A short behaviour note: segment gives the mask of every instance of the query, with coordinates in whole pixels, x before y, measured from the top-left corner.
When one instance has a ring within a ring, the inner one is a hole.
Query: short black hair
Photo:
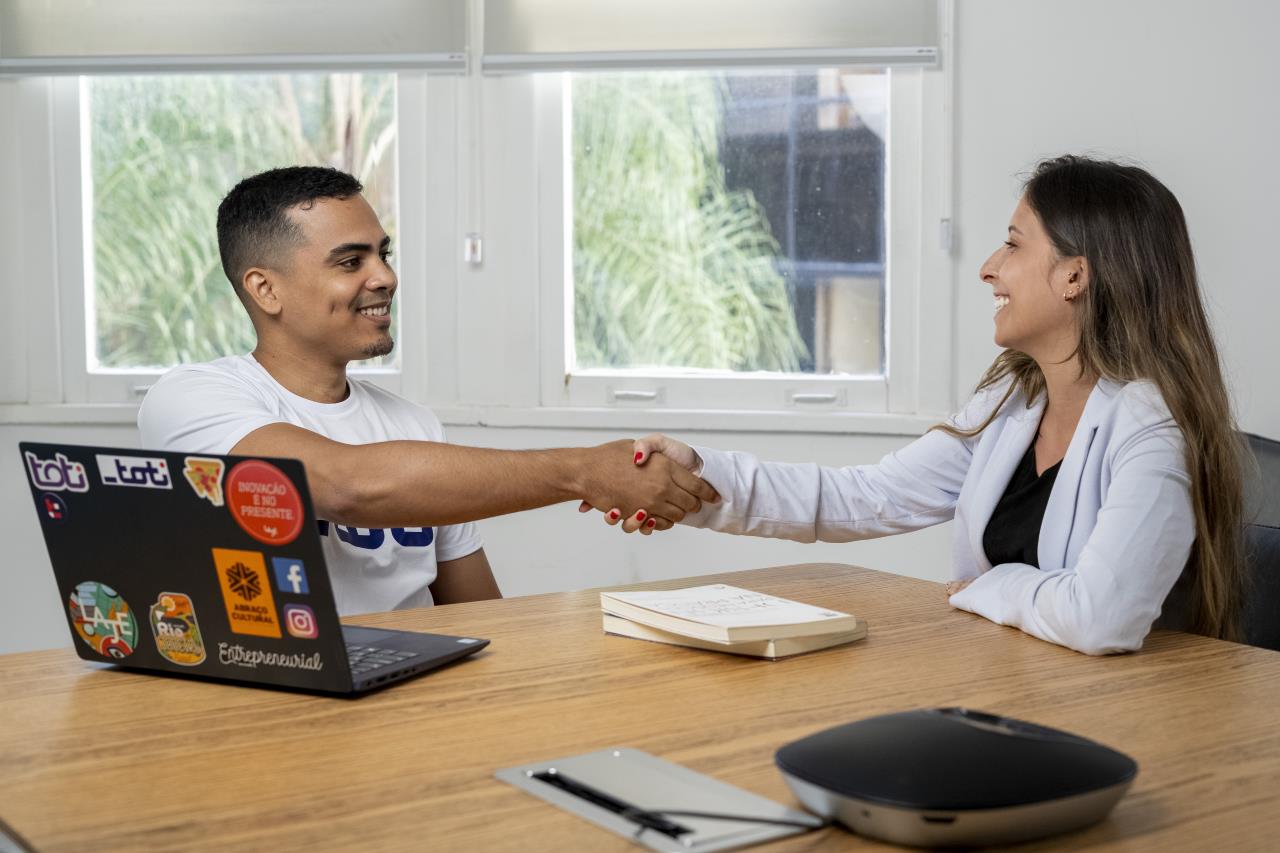
[[[273,169],[243,179],[221,200],[217,215],[217,234],[222,267],[237,293],[241,295],[242,279],[246,270],[253,266],[269,264],[285,246],[301,244],[302,230],[289,218],[287,210],[298,205],[309,205],[319,199],[346,199],[362,192],[363,185],[352,175],[331,167],[293,166]]]

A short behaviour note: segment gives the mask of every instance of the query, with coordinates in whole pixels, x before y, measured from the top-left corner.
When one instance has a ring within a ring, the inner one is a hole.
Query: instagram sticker
[[[309,606],[297,604],[286,604],[284,608],[284,619],[288,633],[293,637],[307,639],[315,639],[318,635],[318,629],[314,613]]]

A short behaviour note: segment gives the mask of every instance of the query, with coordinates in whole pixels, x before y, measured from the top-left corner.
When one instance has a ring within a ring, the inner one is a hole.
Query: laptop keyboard
[[[384,667],[398,664],[418,656],[418,653],[356,644],[347,644],[346,647],[352,676],[358,676]]]

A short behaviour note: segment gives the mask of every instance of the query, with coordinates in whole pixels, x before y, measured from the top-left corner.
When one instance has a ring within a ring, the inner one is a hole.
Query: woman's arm
[[[951,519],[969,468],[976,439],[963,439],[935,429],[904,448],[884,457],[878,464],[838,468],[761,461],[748,454],[691,447],[661,435],[637,441],[637,461],[642,464],[652,452],[661,452],[698,474],[721,494],[721,503],[686,516],[683,523],[729,533],[805,541],[845,542],[919,529]],[[948,421],[965,430],[984,421],[1003,396],[1003,387],[976,394],[962,411]],[[621,520],[627,533],[644,527],[633,517]],[[664,529],[670,525],[659,518],[655,529]]]
[[[1182,434],[1171,418],[1142,427],[1119,448],[1112,464],[1112,478],[1094,528],[1074,567],[1046,572],[1025,564],[999,564],[950,598],[952,606],[979,614],[1000,624],[1014,626],[1034,636],[1091,655],[1137,650],[1159,615],[1163,603],[1186,564],[1195,535],[1195,522],[1184,458]]]
[[[694,448],[704,463],[702,477],[721,493],[721,503],[685,517],[684,524],[737,534],[805,541],[845,542],[919,529],[951,519],[973,453],[969,442],[934,430],[900,450],[885,456],[878,464],[832,468],[810,463],[793,464],[761,461],[746,453]]]

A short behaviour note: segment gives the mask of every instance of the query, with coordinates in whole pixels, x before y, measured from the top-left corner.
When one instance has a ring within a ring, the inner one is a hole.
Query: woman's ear
[[[1090,284],[1089,266],[1087,260],[1082,256],[1064,259],[1061,263],[1061,267],[1063,278],[1063,298],[1070,302],[1086,292]]]
[[[282,307],[276,291],[275,282],[268,272],[261,268],[253,267],[246,271],[242,280],[243,289],[249,301],[266,314],[275,315],[279,313]]]

